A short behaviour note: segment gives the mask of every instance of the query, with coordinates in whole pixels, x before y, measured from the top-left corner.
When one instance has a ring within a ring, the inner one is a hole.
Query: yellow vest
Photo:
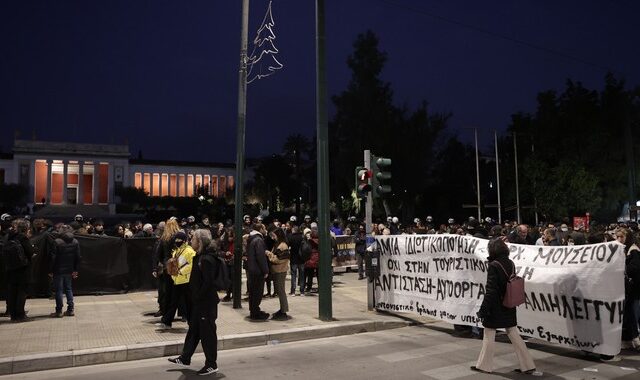
[[[172,277],[173,281],[175,285],[179,285],[188,283],[190,279],[190,274],[192,270],[193,260],[196,253],[192,247],[188,243],[184,243],[181,247],[173,249],[172,254],[174,258],[179,256],[178,261],[178,268],[180,268],[177,275]]]

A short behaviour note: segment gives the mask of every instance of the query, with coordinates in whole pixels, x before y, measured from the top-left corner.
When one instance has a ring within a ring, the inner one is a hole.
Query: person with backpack
[[[205,357],[205,366],[196,373],[199,375],[208,375],[218,372],[217,361],[217,330],[216,321],[218,314],[218,304],[220,300],[217,292],[226,289],[230,281],[226,266],[221,256],[225,256],[220,249],[219,241],[212,238],[210,229],[198,229],[193,232],[191,244],[196,253],[193,262],[193,267],[189,284],[191,292],[192,306],[190,322],[182,352],[179,357],[167,359],[175,364],[188,366],[199,342],[201,343]]]
[[[487,279],[484,298],[477,315],[482,321],[484,329],[483,345],[476,365],[471,367],[472,370],[484,373],[491,373],[493,369],[493,358],[495,350],[495,336],[497,328],[505,328],[508,336],[515,350],[519,363],[519,367],[516,372],[531,374],[536,371],[534,362],[524,342],[520,336],[517,327],[516,306],[510,307],[504,306],[511,301],[507,293],[509,280],[515,278],[515,264],[509,258],[509,248],[501,238],[490,240],[487,248],[489,253],[487,269]]]
[[[190,276],[193,266],[193,257],[196,255],[194,249],[189,245],[186,233],[181,230],[175,234],[174,241],[174,248],[172,252],[171,257],[166,264],[166,270],[172,279],[171,299],[166,311],[160,322],[155,325],[161,329],[170,329],[178,306],[182,300],[185,304],[184,316],[188,322],[190,320],[191,304],[191,293],[189,289]]]
[[[2,250],[2,255],[4,260],[7,282],[7,306],[10,317],[13,322],[23,322],[28,320],[24,309],[26,300],[28,285],[30,280],[31,264],[31,260],[34,254],[34,249],[28,238],[31,235],[30,224],[26,219],[19,218],[14,220],[4,242]]]

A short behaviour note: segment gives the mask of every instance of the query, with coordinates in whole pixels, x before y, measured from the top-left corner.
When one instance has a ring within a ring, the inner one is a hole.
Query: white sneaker
[[[158,329],[162,330],[171,329],[171,326],[165,324],[161,322],[160,323],[156,323],[155,325]]]
[[[631,342],[632,348],[636,350],[640,350],[640,337],[635,337]]]

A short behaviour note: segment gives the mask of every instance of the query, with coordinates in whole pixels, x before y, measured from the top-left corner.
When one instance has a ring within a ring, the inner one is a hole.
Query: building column
[[[47,188],[46,199],[45,204],[51,204],[52,192],[52,170],[53,160],[48,160],[46,161],[47,165]]]
[[[152,172],[149,173],[150,177],[149,195],[151,198],[153,195],[154,184],[153,186],[154,173]]]
[[[192,196],[196,196],[197,195],[196,186],[196,174],[192,174]]]
[[[114,202],[114,170],[114,166],[113,162],[109,162],[108,165],[108,196],[107,203],[110,203],[109,204]]]
[[[98,202],[98,191],[99,183],[98,179],[99,171],[99,162],[95,161],[94,160],[93,167],[94,167],[92,179],[92,204],[97,206]]]
[[[77,204],[80,205],[84,205],[84,180],[83,176],[84,172],[84,161],[78,161],[78,190]]]
[[[63,178],[62,199],[62,204],[65,205],[67,204],[68,196],[67,188],[68,186],[68,162],[67,160],[63,160]]]
[[[159,197],[162,197],[163,183],[162,185],[163,173],[160,172],[159,175],[159,186],[158,191]]]

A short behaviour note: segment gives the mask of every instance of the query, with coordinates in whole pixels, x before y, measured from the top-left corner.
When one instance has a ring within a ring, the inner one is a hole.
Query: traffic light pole
[[[367,192],[367,195],[365,205],[365,228],[367,237],[371,236],[372,232],[372,215],[373,199],[372,192],[377,190],[373,189],[372,191]],[[375,298],[374,295],[374,285],[372,279],[367,279],[367,306],[370,311],[374,309]],[[371,154],[370,150],[364,150],[364,167],[368,170],[372,170],[371,158]]]

